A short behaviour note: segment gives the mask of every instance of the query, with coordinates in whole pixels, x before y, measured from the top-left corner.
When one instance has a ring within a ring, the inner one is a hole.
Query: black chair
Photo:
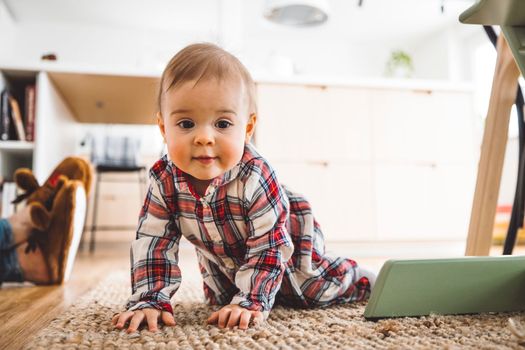
[[[103,153],[97,152],[95,140],[92,141],[92,145],[91,160],[94,165],[96,178],[93,199],[93,207],[91,225],[90,252],[94,252],[95,248],[95,235],[97,231],[122,230],[135,229],[136,227],[131,227],[119,225],[105,226],[97,226],[98,205],[100,193],[100,182],[122,182],[122,179],[117,180],[103,179],[103,174],[114,173],[137,173],[140,195],[140,201],[142,201],[145,190],[147,178],[146,177],[146,166],[137,164],[137,159],[139,140],[128,137],[106,137],[104,141]]]

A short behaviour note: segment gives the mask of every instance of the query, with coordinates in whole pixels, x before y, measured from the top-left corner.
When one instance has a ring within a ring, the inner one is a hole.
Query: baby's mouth
[[[203,164],[209,164],[213,162],[218,157],[206,156],[201,156],[197,157],[194,157],[192,158],[198,161]]]

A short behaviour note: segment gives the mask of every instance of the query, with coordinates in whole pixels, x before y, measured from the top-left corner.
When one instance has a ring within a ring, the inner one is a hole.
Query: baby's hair
[[[195,81],[197,85],[199,81],[214,78],[219,81],[234,77],[240,77],[247,92],[249,103],[249,115],[257,112],[255,84],[251,76],[248,71],[240,61],[234,56],[216,45],[208,43],[198,43],[187,46],[176,54],[169,62],[164,70],[160,81],[157,102],[159,111],[161,111],[161,102],[163,94],[169,90],[189,81]]]

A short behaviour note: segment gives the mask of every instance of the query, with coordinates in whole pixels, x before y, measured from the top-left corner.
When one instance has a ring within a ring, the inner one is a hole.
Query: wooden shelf
[[[84,123],[107,123],[130,124],[156,124],[156,97],[159,81],[159,77],[129,76],[76,73],[49,72],[49,77],[77,120]]]

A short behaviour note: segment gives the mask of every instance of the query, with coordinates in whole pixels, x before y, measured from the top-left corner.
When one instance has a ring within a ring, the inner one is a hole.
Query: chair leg
[[[517,81],[520,74],[511,51],[501,33],[497,43],[498,51],[496,66],[485,126],[472,209],[469,228],[465,255],[482,256],[489,255],[497,203],[506,145],[508,136],[508,127],[511,108],[515,99],[517,88]]]
[[[96,176],[96,181],[94,195],[94,202],[92,216],[91,228],[90,247],[90,253],[93,253],[95,249],[95,238],[97,219],[99,188],[101,173],[97,173]]]

